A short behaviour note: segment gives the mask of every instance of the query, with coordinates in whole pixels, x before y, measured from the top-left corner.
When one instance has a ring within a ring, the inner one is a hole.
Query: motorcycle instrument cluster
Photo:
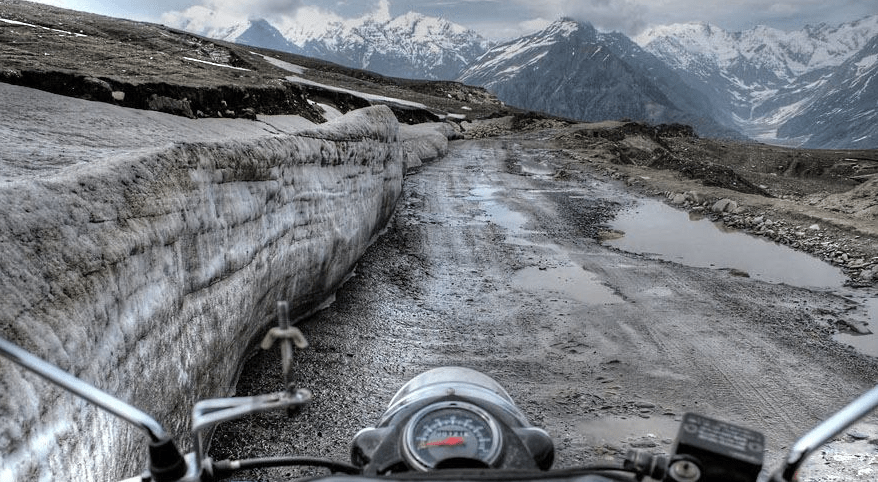
[[[475,405],[460,401],[446,401],[427,406],[414,415],[409,421],[404,431],[404,450],[407,461],[420,470],[429,470],[444,462],[466,460],[470,463],[479,463],[488,467],[495,462],[500,453],[502,445],[502,434],[496,420],[489,414]]]

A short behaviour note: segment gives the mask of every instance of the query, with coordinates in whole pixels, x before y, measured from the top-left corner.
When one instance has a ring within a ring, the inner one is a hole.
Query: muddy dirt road
[[[332,306],[299,325],[313,346],[297,355],[300,383],[314,391],[316,402],[295,418],[269,413],[221,428],[214,438],[213,457],[298,453],[347,460],[350,440],[357,430],[374,423],[396,389],[416,373],[440,365],[460,365],[482,370],[503,384],[534,424],[544,428],[556,439],[556,468],[615,457],[631,445],[668,451],[681,415],[689,410],[732,421],[766,433],[771,467],[799,434],[869,387],[875,376],[874,363],[831,341],[829,323],[851,306],[834,295],[736,277],[729,271],[691,268],[605,248],[593,237],[620,207],[637,201],[619,185],[608,184],[586,172],[553,176],[567,154],[542,140],[487,139],[454,142],[448,156],[410,175],[394,223],[369,251]],[[240,395],[281,389],[278,360],[274,353],[257,355],[245,368],[236,392]]]

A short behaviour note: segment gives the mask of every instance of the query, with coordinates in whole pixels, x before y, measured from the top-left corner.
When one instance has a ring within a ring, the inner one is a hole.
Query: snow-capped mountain
[[[875,36],[865,47],[834,70],[821,84],[799,112],[781,125],[778,131],[778,137],[799,138],[808,138],[806,144],[827,148],[875,148],[878,144],[878,36]]]
[[[241,31],[235,31],[233,35],[226,36],[226,39],[240,44],[271,49],[280,51],[293,52],[297,49],[296,45],[284,37],[281,32],[264,19],[257,19],[249,22],[247,28]]]
[[[712,25],[701,23],[679,24],[657,27],[637,37],[637,42],[676,71],[689,87],[706,95],[717,109],[731,113],[731,123],[726,119],[721,119],[728,127],[736,127],[750,136],[761,140],[813,147],[836,147],[842,144],[827,140],[826,126],[818,127],[814,118],[832,118],[837,123],[831,126],[839,134],[842,129],[856,129],[864,110],[875,110],[875,103],[850,106],[863,96],[846,98],[845,106],[827,103],[826,98],[836,92],[845,92],[852,79],[844,79],[846,75],[855,75],[856,69],[845,65],[848,61],[864,52],[878,33],[878,15],[834,27],[823,25],[806,27],[800,31],[786,32],[765,27],[758,27],[742,32],[729,32]],[[861,145],[878,146],[878,138],[860,140]],[[847,146],[853,146],[854,137],[849,136]]]
[[[277,24],[261,19],[244,22],[220,28],[193,30],[202,24],[193,21],[181,22],[181,28],[218,39],[255,46],[270,48],[322,59],[351,67],[369,70],[390,76],[409,78],[450,80],[456,78],[461,70],[484,53],[490,47],[490,43],[474,31],[440,18],[432,17],[412,12],[396,17],[391,17],[385,2],[377,10],[358,19],[346,19],[311,8],[301,8],[295,16]]]
[[[460,81],[485,87],[505,102],[521,107],[584,120],[596,120],[629,118],[651,122],[679,122],[695,125],[702,134],[729,136],[735,133],[725,128],[713,117],[718,114],[708,100],[699,94],[689,92],[674,72],[623,35],[598,33],[591,25],[563,18],[537,33],[494,47],[461,74]]]
[[[741,32],[730,32],[704,22],[655,27],[632,39],[618,33],[599,33],[589,24],[563,19],[544,30],[494,47],[477,33],[442,19],[411,13],[392,18],[386,0],[374,12],[349,20],[307,5],[276,21],[224,18],[195,6],[175,17],[174,26],[215,38],[291,52],[398,77],[452,80],[485,86],[508,104],[574,118],[593,120],[625,117],[653,122],[681,122],[693,125],[700,134],[715,136],[745,136],[766,142],[815,147],[878,147],[878,139],[874,131],[876,106],[873,56],[878,28],[878,15],[836,26],[819,25],[788,32],[761,26]]]
[[[466,66],[484,53],[489,45],[487,41],[474,32],[446,20],[410,12],[397,18],[365,17],[359,22],[340,22],[323,35],[306,39],[294,38],[288,30],[287,38],[291,38],[300,48],[300,54],[318,57],[344,65],[365,69],[396,77],[452,80]]]

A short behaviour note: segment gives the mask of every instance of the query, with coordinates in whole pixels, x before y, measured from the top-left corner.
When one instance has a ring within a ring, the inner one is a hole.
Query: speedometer
[[[498,458],[502,444],[502,436],[497,421],[485,411],[474,405],[466,402],[449,401],[429,405],[415,414],[409,421],[404,432],[404,449],[407,460],[416,468],[423,471],[435,468],[442,460],[455,459],[465,459],[490,466]]]

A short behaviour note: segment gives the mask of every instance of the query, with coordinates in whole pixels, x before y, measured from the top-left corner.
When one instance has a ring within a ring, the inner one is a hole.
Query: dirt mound
[[[611,153],[609,160],[617,164],[643,166],[656,169],[677,171],[688,179],[699,180],[706,186],[719,187],[747,194],[755,194],[771,197],[769,192],[739,174],[732,168],[703,158],[689,155],[688,150],[675,148],[669,141],[673,138],[691,141],[697,139],[691,126],[676,124],[651,125],[634,122],[626,122],[618,124],[587,126],[561,135],[557,137],[567,148],[598,143],[604,149]]]
[[[709,162],[682,158],[674,155],[663,149],[646,165],[651,168],[678,171],[688,179],[699,180],[706,186],[723,188],[747,194],[755,194],[770,197],[774,197],[764,189],[747,180],[730,167]]]
[[[822,201],[818,203],[820,207],[849,214],[856,218],[871,220],[878,220],[878,176],[873,176],[871,180],[849,191],[842,193],[828,196]]]

